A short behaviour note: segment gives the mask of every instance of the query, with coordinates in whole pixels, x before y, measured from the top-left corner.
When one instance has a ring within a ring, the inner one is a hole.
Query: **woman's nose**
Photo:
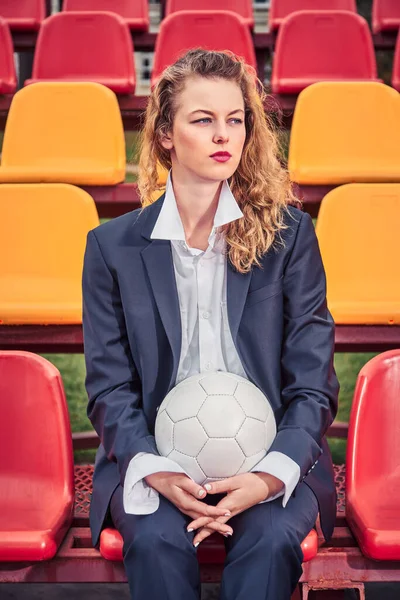
[[[228,139],[228,134],[225,126],[219,126],[215,132],[213,138],[213,142],[219,144],[227,143]]]

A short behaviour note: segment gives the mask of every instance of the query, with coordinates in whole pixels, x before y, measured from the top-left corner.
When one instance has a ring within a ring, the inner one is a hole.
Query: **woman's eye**
[[[202,118],[200,119],[196,120],[192,123],[207,123],[211,122],[211,118]]]
[[[243,120],[239,118],[234,118],[230,120],[235,124],[242,124],[243,122]]]

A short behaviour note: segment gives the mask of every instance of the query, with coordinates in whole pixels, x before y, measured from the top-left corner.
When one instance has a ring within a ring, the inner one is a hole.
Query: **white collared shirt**
[[[164,202],[151,235],[152,239],[170,240],[181,315],[182,336],[180,360],[175,384],[197,373],[211,371],[231,372],[248,379],[239,357],[230,332],[227,313],[226,244],[224,235],[218,228],[243,216],[227,182],[223,183],[212,229],[208,239],[208,246],[205,251],[189,247],[186,242],[185,233],[176,203],[171,178],[169,173]],[[132,514],[149,514],[157,510],[159,503],[158,492],[146,484],[144,477],[157,472],[165,471],[185,473],[184,469],[170,459],[148,453],[140,453],[131,460],[125,477],[123,498],[125,512]],[[284,489],[267,502],[283,495],[283,506],[285,506],[298,482],[300,475],[300,468],[291,458],[279,452],[271,452],[251,470],[270,473],[284,482]]]

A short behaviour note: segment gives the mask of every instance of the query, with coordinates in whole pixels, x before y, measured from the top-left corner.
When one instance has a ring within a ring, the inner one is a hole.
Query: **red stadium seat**
[[[269,26],[270,30],[274,30],[278,29],[286,17],[293,12],[303,10],[346,10],[356,13],[357,11],[356,0],[271,0],[270,4],[269,19]]]
[[[382,31],[397,31],[400,26],[400,4],[399,0],[373,0],[372,11],[372,29],[374,33],[378,33]]]
[[[64,0],[63,7],[63,11],[108,11],[115,12],[125,20],[131,30],[138,31],[148,31],[149,27],[148,0]]]
[[[0,0],[0,16],[6,20],[10,28],[10,29],[18,31],[37,31],[46,15],[46,4],[45,0]]]
[[[254,27],[254,20],[252,0],[201,0],[201,3],[195,5],[195,9],[208,10],[229,10],[239,15],[251,29]],[[194,6],[193,0],[167,0],[166,9],[166,16],[175,12],[185,10],[192,10]]]
[[[378,560],[400,560],[400,435],[400,349],[385,352],[373,358],[360,370],[355,389],[350,419],[346,461],[346,518],[349,525],[357,539],[363,553],[370,558]]]
[[[4,19],[0,17],[0,94],[12,94],[16,91],[17,81],[13,55],[13,44],[8,24]]]
[[[0,468],[0,561],[38,561],[50,559],[54,556],[72,521],[74,497],[74,479],[72,443],[68,412],[62,381],[59,371],[45,359],[32,353],[17,351],[0,351],[0,437],[1,441]]]
[[[228,11],[181,11],[170,15],[162,21],[157,39],[155,48],[154,63],[151,82],[153,86],[157,79],[165,68],[172,63],[186,51],[192,48],[201,47],[211,50],[229,50],[244,58],[247,63],[256,68],[256,62],[253,44],[250,31],[238,15]]]
[[[32,78],[24,83],[29,84],[39,81],[78,82],[96,82],[106,86],[120,94],[133,94],[135,87],[135,72],[132,41],[128,26],[122,18],[112,12],[62,12],[51,16],[44,21],[39,33],[34,59]]]
[[[271,85],[273,93],[298,94],[307,86],[320,81],[353,81],[376,80],[377,76],[376,62],[372,37],[367,22],[360,16],[349,11],[300,11],[293,13],[284,19],[278,33],[273,64]]]
[[[101,532],[100,543],[100,553],[106,560],[117,561],[122,561],[123,557],[122,553],[123,545],[122,537],[116,529],[110,528],[106,528]],[[223,563],[225,556],[225,550],[222,538],[215,534],[203,542],[200,546],[198,551],[199,563],[206,563],[211,561],[209,557],[212,553],[212,562]],[[315,557],[318,551],[318,534],[313,528],[302,543],[301,546],[303,553],[303,562],[306,562]]]
[[[395,49],[393,65],[392,80],[392,85],[396,90],[400,92],[400,35],[398,35]]]

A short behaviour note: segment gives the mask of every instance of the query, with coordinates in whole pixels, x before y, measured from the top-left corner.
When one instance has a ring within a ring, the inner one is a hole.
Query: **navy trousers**
[[[302,573],[302,553],[300,544],[313,527],[318,516],[318,503],[312,490],[304,483],[297,487],[295,496],[291,497],[284,509],[282,505],[282,498],[255,506],[228,520],[233,529],[233,537],[223,538],[227,554],[221,583],[220,600],[289,600]],[[155,513],[148,515],[136,515],[126,514],[123,507],[122,487],[118,486],[113,495],[110,506],[110,514],[115,527],[121,534],[124,542],[123,549],[124,563],[132,600],[200,600],[200,578],[196,550],[192,544],[194,533],[187,533],[186,528],[191,519],[182,513],[164,497],[160,495],[160,506]],[[208,501],[214,504],[217,498],[209,496]]]

